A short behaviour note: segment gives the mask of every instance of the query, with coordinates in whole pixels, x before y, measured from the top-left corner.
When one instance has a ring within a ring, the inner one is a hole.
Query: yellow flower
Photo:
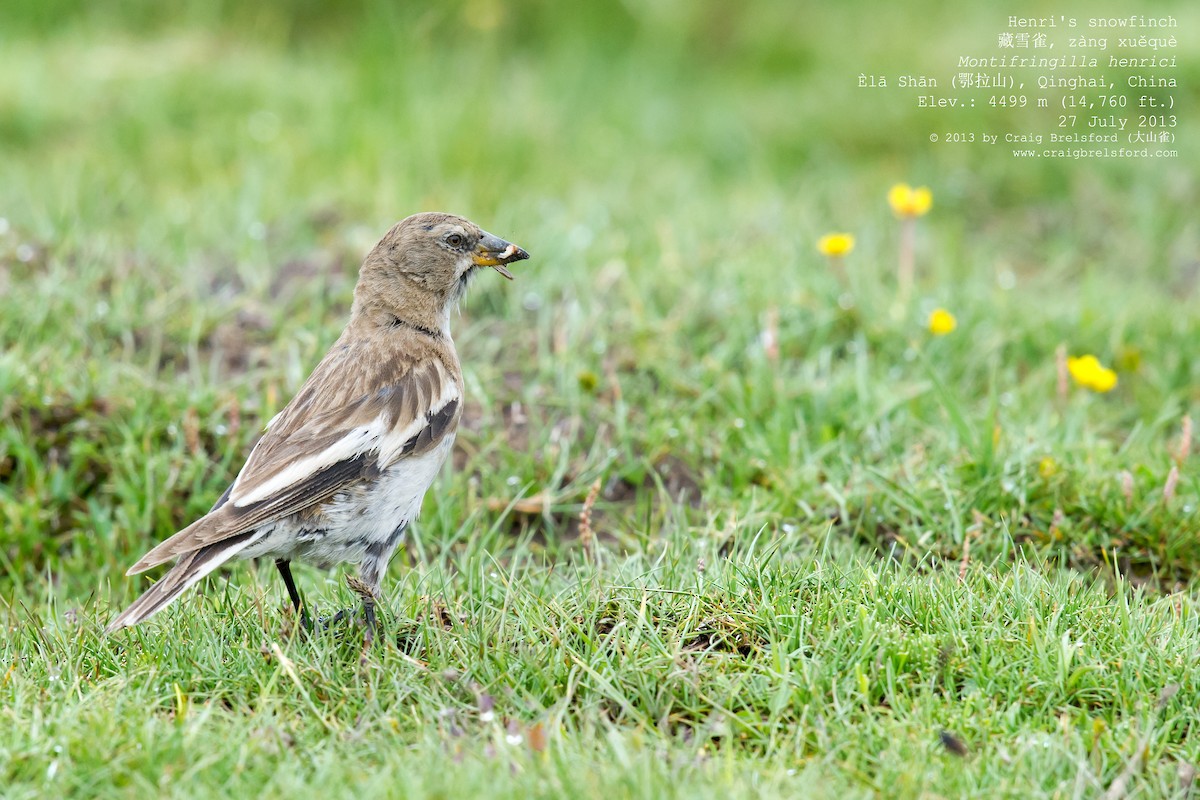
[[[888,193],[888,201],[893,211],[897,216],[912,218],[922,216],[930,210],[932,203],[932,192],[926,187],[911,188],[908,184],[901,183],[893,186]]]
[[[853,250],[855,243],[855,239],[853,235],[846,233],[830,233],[820,238],[817,244],[818,251],[825,256],[834,257],[844,256]]]
[[[955,316],[948,311],[942,308],[937,308],[930,313],[927,325],[930,332],[936,336],[944,336],[954,331],[957,326],[957,321]]]
[[[1116,387],[1118,381],[1117,374],[1114,370],[1109,368],[1100,368],[1093,378],[1093,384],[1091,388],[1100,393],[1105,393]]]
[[[1058,473],[1059,467],[1054,458],[1050,456],[1043,456],[1038,463],[1038,472],[1041,477],[1045,479],[1049,479]]]
[[[1104,367],[1094,355],[1087,354],[1079,357],[1068,357],[1068,371],[1077,384],[1098,393],[1105,393],[1116,387],[1118,381],[1117,374],[1114,370]]]

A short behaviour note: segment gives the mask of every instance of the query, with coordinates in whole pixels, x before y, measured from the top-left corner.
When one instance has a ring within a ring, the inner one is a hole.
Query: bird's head
[[[485,231],[465,218],[445,213],[429,212],[413,215],[397,223],[383,237],[364,261],[355,300],[412,308],[428,306],[430,311],[443,311],[462,297],[471,278],[483,267],[491,267],[508,279],[514,279],[506,264],[530,258],[526,250]]]

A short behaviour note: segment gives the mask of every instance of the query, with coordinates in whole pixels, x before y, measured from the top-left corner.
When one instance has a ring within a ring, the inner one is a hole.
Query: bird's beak
[[[506,278],[512,280],[513,276],[504,265],[517,261],[528,259],[530,255],[521,248],[494,235],[484,232],[483,236],[476,247],[473,257],[474,265],[486,267],[490,266]]]

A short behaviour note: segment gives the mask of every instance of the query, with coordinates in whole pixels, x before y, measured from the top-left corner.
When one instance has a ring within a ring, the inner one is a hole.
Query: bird
[[[361,265],[347,326],[293,398],[268,424],[238,474],[209,512],[151,549],[125,573],[131,576],[174,560],[174,566],[106,626],[108,634],[140,623],[166,608],[185,591],[231,559],[273,558],[297,614],[306,626],[311,624],[291,573],[292,560],[327,568],[342,563],[358,564],[358,577],[347,582],[361,596],[368,640],[377,631],[376,607],[388,562],[417,516],[425,494],[451,452],[464,401],[463,377],[450,330],[450,316],[478,271],[489,266],[512,281],[507,265],[530,258],[526,251],[459,216],[438,212],[415,213],[395,224],[370,251]]]

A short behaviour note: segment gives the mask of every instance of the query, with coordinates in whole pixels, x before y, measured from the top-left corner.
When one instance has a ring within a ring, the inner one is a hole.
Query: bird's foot
[[[364,646],[369,647],[374,641],[379,628],[379,624],[376,614],[376,606],[378,599],[378,589],[362,580],[353,576],[348,575],[346,579],[347,585],[352,591],[359,595],[362,600],[362,614],[366,629],[364,636]]]
[[[344,620],[351,616],[351,609],[343,609],[330,616],[326,617],[318,617],[316,624],[320,630],[325,631],[339,624]]]
[[[314,635],[328,632],[340,626],[348,620],[360,621],[365,625],[364,640],[364,658],[366,649],[373,645],[381,628],[376,611],[378,599],[378,594],[376,589],[359,579],[347,576],[348,587],[362,598],[361,614],[357,614],[351,609],[342,609],[329,616],[310,616],[308,606],[301,606],[298,619],[300,629],[306,635]],[[345,634],[344,630],[338,634]]]
[[[348,587],[362,598],[361,616],[356,614],[352,609],[342,609],[329,616],[317,616],[314,622],[302,611],[301,624],[307,632],[314,633],[328,631],[358,616],[365,626],[365,646],[369,647],[375,640],[380,628],[378,617],[376,612],[378,597],[376,590],[361,580],[348,575],[347,580]]]

